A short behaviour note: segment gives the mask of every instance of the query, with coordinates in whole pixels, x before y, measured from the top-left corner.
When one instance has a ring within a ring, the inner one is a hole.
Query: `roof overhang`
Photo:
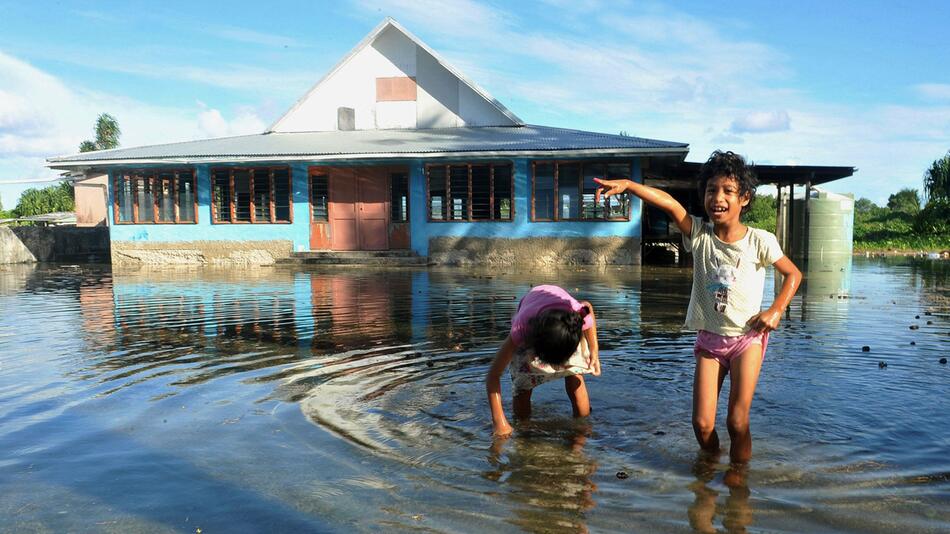
[[[556,158],[560,159],[583,158],[660,157],[684,158],[688,149],[653,148],[638,148],[636,149],[606,149],[519,151],[463,151],[412,153],[321,154],[304,154],[284,155],[278,154],[227,156],[204,156],[167,158],[115,159],[92,160],[73,162],[58,162],[50,160],[46,166],[52,169],[82,172],[107,167],[214,164],[227,164],[281,162],[352,162],[386,160],[418,160],[456,158],[481,159],[530,158]]]
[[[754,164],[753,168],[757,176],[760,185],[786,186],[791,185],[819,185],[852,176],[858,169],[850,166],[774,165],[762,165]],[[682,161],[651,171],[655,178],[684,181],[695,181],[703,163]]]

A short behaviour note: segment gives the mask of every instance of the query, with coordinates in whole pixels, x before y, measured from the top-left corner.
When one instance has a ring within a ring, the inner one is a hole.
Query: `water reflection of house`
[[[48,167],[68,171],[84,184],[107,173],[113,263],[266,263],[313,251],[400,251],[439,263],[639,263],[642,237],[655,241],[661,220],[642,209],[639,199],[615,198],[600,204],[594,202],[594,177],[677,180],[688,144],[527,124],[394,21],[387,18],[289,110],[262,134],[92,152],[48,159]],[[79,204],[96,201],[94,188],[77,197]],[[81,204],[76,210],[92,225],[95,214]]]

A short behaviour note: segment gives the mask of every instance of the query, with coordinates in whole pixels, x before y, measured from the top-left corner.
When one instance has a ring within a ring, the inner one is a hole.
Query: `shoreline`
[[[933,259],[950,259],[950,250],[930,250],[908,249],[855,249],[852,254],[853,256],[876,257],[894,257],[898,256],[917,257],[921,257]]]

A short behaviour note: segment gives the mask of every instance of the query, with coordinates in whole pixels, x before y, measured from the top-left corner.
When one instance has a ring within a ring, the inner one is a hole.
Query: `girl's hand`
[[[591,356],[591,364],[592,372],[593,376],[601,376],[601,367],[597,351],[592,351]]]
[[[601,199],[601,194],[603,194],[605,199],[615,195],[627,192],[627,186],[628,180],[623,179],[615,180],[609,180],[597,178],[593,180],[601,186],[595,190],[595,204],[599,204]]]
[[[503,421],[499,424],[494,425],[493,432],[493,436],[497,438],[506,438],[510,436],[513,432],[513,428],[507,421]]]
[[[781,312],[769,308],[769,309],[759,313],[754,316],[747,321],[747,324],[754,330],[766,333],[777,329],[781,319]]]

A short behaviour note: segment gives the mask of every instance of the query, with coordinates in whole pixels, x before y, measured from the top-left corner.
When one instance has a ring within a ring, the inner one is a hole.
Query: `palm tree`
[[[119,137],[121,134],[121,130],[116,119],[107,113],[101,113],[97,119],[95,129],[96,138],[95,141],[86,140],[80,144],[79,151],[84,152],[117,148],[119,145]]]
[[[946,199],[950,200],[950,150],[946,156],[933,162],[932,166],[925,172],[924,179],[924,188],[929,200],[942,199]]]

